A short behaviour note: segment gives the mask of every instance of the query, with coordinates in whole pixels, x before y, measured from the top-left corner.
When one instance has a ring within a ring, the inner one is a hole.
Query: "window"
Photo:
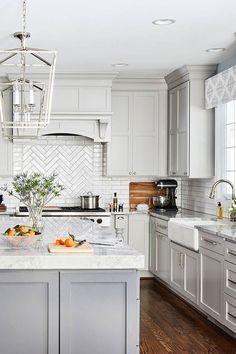
[[[219,167],[218,170],[221,178],[225,178],[229,180],[236,186],[236,101],[232,101],[228,103],[221,106],[218,110],[217,118],[218,122],[218,133],[216,136],[216,140],[218,136],[218,144],[216,145],[216,154],[217,158],[216,163]],[[231,197],[231,188],[225,184],[222,189],[222,193],[228,197]],[[218,155],[217,152],[217,146],[218,145]]]

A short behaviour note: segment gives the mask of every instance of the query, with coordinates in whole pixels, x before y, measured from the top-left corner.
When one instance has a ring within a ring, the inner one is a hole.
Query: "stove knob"
[[[98,218],[100,219],[97,219],[97,223],[100,224],[102,223],[102,219]]]
[[[94,219],[90,219],[90,221],[95,222],[95,220]]]

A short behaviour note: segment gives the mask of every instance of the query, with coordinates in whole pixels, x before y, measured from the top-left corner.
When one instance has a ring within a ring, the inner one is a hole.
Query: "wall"
[[[147,181],[154,180],[158,178],[144,177],[103,177],[104,161],[103,144],[94,144],[91,140],[82,138],[72,137],[62,138],[64,137],[50,137],[50,139],[43,139],[36,142],[20,142],[14,143],[13,152],[13,165],[14,175],[23,171],[33,171],[46,174],[57,173],[59,181],[65,186],[65,189],[60,197],[52,201],[51,204],[63,205],[65,204],[78,205],[79,201],[79,196],[91,191],[95,194],[101,195],[100,205],[106,208],[111,201],[114,192],[118,192],[118,198],[120,203],[124,203],[125,207],[129,208],[129,182],[134,180]],[[6,196],[5,199],[6,204],[11,205],[18,204],[17,200]],[[178,205],[181,205],[181,184],[179,179],[178,198]],[[2,179],[0,185],[11,181],[8,179]]]

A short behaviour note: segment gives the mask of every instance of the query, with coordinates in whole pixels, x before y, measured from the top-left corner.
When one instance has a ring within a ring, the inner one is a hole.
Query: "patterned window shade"
[[[205,81],[205,105],[206,109],[214,108],[222,104],[227,103],[231,101],[236,100],[236,65],[210,78]]]

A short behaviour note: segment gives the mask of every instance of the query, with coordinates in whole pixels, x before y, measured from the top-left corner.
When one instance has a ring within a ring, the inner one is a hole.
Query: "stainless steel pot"
[[[98,195],[94,195],[90,192],[88,192],[87,195],[80,196],[81,200],[81,208],[84,209],[98,209],[99,207],[99,200],[100,196]]]
[[[170,203],[170,198],[167,196],[157,196],[152,198],[153,204],[156,207],[162,208],[166,206]]]

